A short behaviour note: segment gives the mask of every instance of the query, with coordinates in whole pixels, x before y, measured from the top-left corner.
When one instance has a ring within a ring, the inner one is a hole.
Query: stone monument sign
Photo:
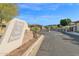
[[[25,21],[15,18],[12,20],[11,20],[7,26],[6,32],[5,33],[2,39],[1,38],[0,51],[0,55],[5,55],[15,49],[22,45],[22,42],[24,35],[25,30],[29,31],[28,25]]]

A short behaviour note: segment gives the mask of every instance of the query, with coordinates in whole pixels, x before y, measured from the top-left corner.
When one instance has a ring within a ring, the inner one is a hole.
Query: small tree
[[[71,19],[67,18],[68,19],[62,19],[60,20],[60,24],[63,26],[69,25],[71,23]]]
[[[0,28],[2,32],[4,26],[5,28],[6,26],[7,25],[4,25],[17,15],[17,8],[16,4],[10,3],[12,4],[8,3],[3,4],[5,3],[0,3]],[[5,24],[4,23],[5,21]],[[0,31],[0,33],[1,33],[1,32]]]
[[[72,22],[71,19],[67,18],[66,20],[68,25]]]
[[[7,22],[17,15],[17,6],[18,5],[14,4],[4,3],[6,4],[2,3],[0,5],[0,21],[2,24],[2,21],[6,21]]]
[[[37,38],[38,37],[38,33],[40,30],[40,28],[38,27],[33,27],[30,29],[34,32],[33,33],[34,38]]]

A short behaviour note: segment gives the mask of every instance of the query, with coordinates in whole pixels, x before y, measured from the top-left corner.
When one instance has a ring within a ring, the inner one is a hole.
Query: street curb
[[[28,48],[28,50],[21,56],[35,56],[39,49],[41,44],[42,43],[44,39],[44,35],[41,35],[33,45]]]

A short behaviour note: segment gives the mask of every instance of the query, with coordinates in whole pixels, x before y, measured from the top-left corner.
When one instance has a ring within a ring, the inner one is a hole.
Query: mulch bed
[[[6,56],[21,56],[31,45],[35,42],[36,42],[37,39],[34,38],[32,39],[27,42],[23,44],[21,44],[23,45],[18,48],[7,54]],[[25,39],[25,38],[24,37],[24,39]]]

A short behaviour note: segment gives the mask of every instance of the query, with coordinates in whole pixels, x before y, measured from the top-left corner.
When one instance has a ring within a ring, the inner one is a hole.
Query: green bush
[[[33,27],[31,30],[35,32],[37,32],[41,29],[38,27]]]
[[[32,27],[31,29],[33,32],[33,36],[34,38],[38,38],[39,33],[40,29],[39,27]]]
[[[79,33],[79,30],[75,31]]]

